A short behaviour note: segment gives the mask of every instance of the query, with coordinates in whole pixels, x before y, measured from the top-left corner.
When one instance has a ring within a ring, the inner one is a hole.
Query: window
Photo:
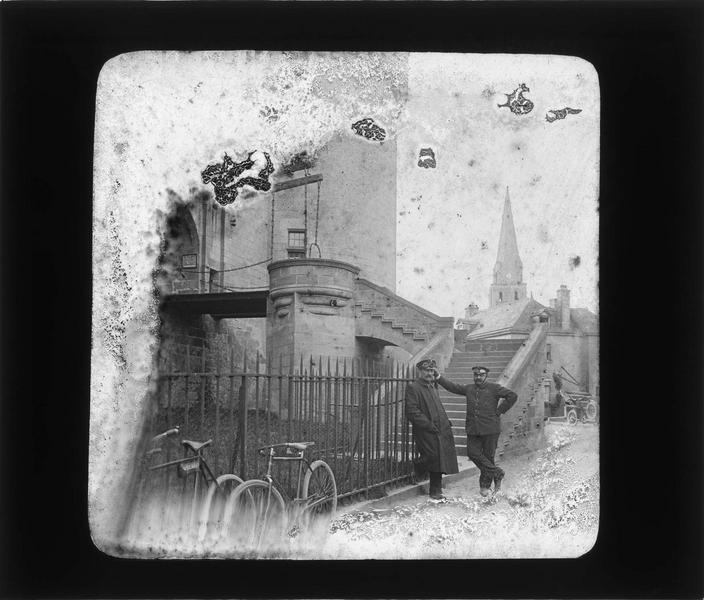
[[[499,293],[499,302],[502,302],[503,300],[503,295],[501,291]]]
[[[514,299],[517,300],[518,300],[518,292],[516,291],[514,291]]]
[[[552,360],[551,355],[551,344],[546,344],[546,360],[550,362]]]
[[[306,239],[305,230],[299,229],[288,229],[288,242],[287,246],[288,256],[289,259],[305,258],[305,251]]]
[[[288,232],[288,249],[298,249],[305,250],[305,230],[289,229]]]

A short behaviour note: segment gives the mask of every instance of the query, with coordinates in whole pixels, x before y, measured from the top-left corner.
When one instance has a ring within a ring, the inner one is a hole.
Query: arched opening
[[[180,204],[175,209],[167,218],[163,244],[163,250],[161,263],[162,279],[162,292],[169,294],[174,293],[195,293],[199,291],[200,272],[202,268],[199,247],[199,238],[195,222],[191,213],[187,206]]]

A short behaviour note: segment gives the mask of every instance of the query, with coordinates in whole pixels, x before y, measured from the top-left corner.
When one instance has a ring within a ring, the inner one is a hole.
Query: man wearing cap
[[[433,359],[425,359],[416,364],[420,377],[406,387],[405,398],[406,415],[413,427],[413,435],[423,466],[430,475],[429,494],[432,499],[443,499],[442,490],[442,474],[458,473],[458,466],[451,423],[440,400],[435,381],[437,374],[437,365]]]
[[[474,384],[462,385],[454,383],[442,376],[438,376],[437,383],[452,393],[466,396],[466,416],[467,452],[468,456],[480,470],[480,493],[484,496],[490,495],[492,482],[494,486],[494,492],[499,491],[505,472],[493,462],[501,428],[500,415],[508,411],[517,401],[516,393],[495,383],[486,382],[489,369],[481,366],[473,367]]]

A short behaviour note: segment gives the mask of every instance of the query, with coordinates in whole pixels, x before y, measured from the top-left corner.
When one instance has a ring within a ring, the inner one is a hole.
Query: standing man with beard
[[[441,376],[436,381],[451,393],[466,396],[466,418],[467,450],[468,456],[480,470],[480,494],[487,497],[491,492],[491,486],[493,481],[495,492],[499,491],[505,474],[503,470],[494,463],[495,453],[501,429],[500,415],[508,411],[517,401],[516,393],[495,383],[486,382],[489,369],[476,365],[473,369],[474,384],[462,385],[456,384]]]
[[[458,473],[458,466],[451,423],[445,411],[438,394],[435,380],[438,374],[436,362],[430,358],[416,363],[421,376],[417,380],[406,387],[405,400],[406,416],[413,426],[413,434],[416,446],[420,454],[423,471],[427,470],[430,476],[429,497],[437,501],[443,499],[442,488],[442,474]]]

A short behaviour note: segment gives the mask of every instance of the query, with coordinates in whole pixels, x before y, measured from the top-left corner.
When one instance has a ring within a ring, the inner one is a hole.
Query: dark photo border
[[[332,2],[4,2],[0,6],[2,156],[1,183],[2,363],[0,419],[0,596],[11,598],[536,598],[702,598],[702,574],[702,210],[703,2]],[[92,184],[95,98],[98,73],[107,60],[126,51],[151,50],[366,50],[431,52],[560,54],[582,57],[596,66],[602,99],[600,156],[601,507],[599,540],[593,550],[579,559],[550,560],[269,562],[191,561],[140,561],[110,558],[96,550],[89,536],[86,498],[90,393]]]

